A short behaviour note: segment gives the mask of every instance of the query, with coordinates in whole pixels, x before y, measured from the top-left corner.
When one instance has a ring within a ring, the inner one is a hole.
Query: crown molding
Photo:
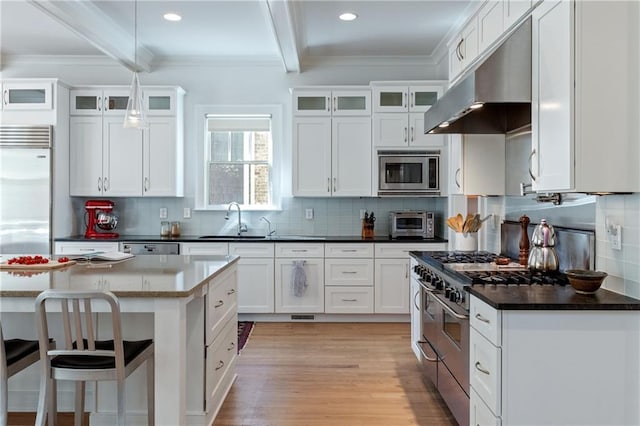
[[[432,66],[438,64],[432,56],[392,56],[304,56],[302,62],[303,69],[321,65],[340,66],[350,67],[353,66],[373,66],[382,67],[387,66],[391,67],[404,66]]]

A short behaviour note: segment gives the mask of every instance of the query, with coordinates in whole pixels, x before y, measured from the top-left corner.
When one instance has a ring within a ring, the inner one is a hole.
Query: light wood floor
[[[238,377],[215,421],[215,426],[256,426],[383,425],[387,426],[404,425],[456,425],[455,421],[433,386],[422,381],[416,358],[410,348],[410,325],[405,323],[258,323],[238,359],[237,368]]]

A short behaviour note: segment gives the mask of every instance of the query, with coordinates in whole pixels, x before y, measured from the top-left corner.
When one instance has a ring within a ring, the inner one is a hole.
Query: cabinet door
[[[462,42],[460,46],[460,51],[462,59],[462,66],[463,70],[467,66],[478,56],[479,52],[478,38],[477,17],[476,17],[466,26],[462,33]]]
[[[574,116],[572,112],[574,92],[573,65],[574,46],[573,25],[574,6],[572,2],[560,1],[556,2],[545,2],[533,11],[532,44],[532,155],[533,189],[539,191],[567,190],[574,187]]]
[[[331,192],[331,117],[298,117],[293,119],[294,132],[293,151],[293,195],[300,196],[329,196]]]
[[[70,129],[69,133],[70,141],[70,148],[69,152],[70,160],[69,168],[70,178],[70,196],[101,196],[103,191],[102,134],[102,116],[72,116],[70,119]]]
[[[142,144],[143,134],[140,129],[130,128],[123,128],[122,117],[104,117],[103,124],[103,184],[105,196],[142,196]]]
[[[463,164],[462,169],[464,170],[463,183],[463,193],[469,195],[505,195],[505,139],[504,135],[463,135]]]
[[[227,256],[229,251],[228,247],[228,243],[180,243],[180,254],[185,255],[210,255]]]
[[[294,115],[312,115],[316,116],[323,115],[331,115],[331,91],[327,90],[294,90],[293,95],[293,105]]]
[[[179,140],[176,130],[176,119],[172,117],[149,117],[149,128],[144,130],[143,153],[143,196],[183,196],[182,164],[183,156],[182,151],[183,147]]]
[[[409,266],[410,262],[408,258],[405,259],[375,259],[375,313],[392,314],[409,314],[410,287]]]
[[[408,86],[380,86],[378,87],[373,87],[374,103],[374,112],[379,112],[383,113],[388,112],[408,112],[408,107],[409,103],[408,96]]]
[[[175,116],[177,112],[177,107],[176,90],[156,90],[152,89],[150,90],[145,90],[144,93],[147,112],[149,116]]]
[[[449,81],[453,81],[460,73],[463,67],[462,58],[460,51],[460,48],[463,40],[461,38],[457,38],[454,42],[449,48]]]
[[[51,81],[16,82],[6,81],[2,84],[3,94],[3,110],[49,110],[53,109],[53,86]]]
[[[459,195],[464,193],[463,184],[464,180],[462,164],[462,135],[457,134],[453,134],[448,136],[450,140],[448,141],[449,153],[449,165],[448,163],[449,172],[448,176],[449,190],[449,195]]]
[[[336,90],[332,92],[332,113],[334,116],[347,115],[351,116],[356,115],[371,115],[371,94],[370,90]]]
[[[409,113],[409,145],[419,147],[428,147],[441,149],[445,146],[446,134],[424,134],[424,113]]]
[[[429,109],[435,103],[442,93],[442,88],[439,86],[409,86],[409,111],[415,113],[419,112],[423,113]]]
[[[372,196],[372,155],[371,132],[371,117],[334,117],[332,121],[332,148],[331,152],[332,162],[332,196]]]
[[[273,313],[275,308],[274,299],[274,258],[253,258],[241,257],[238,263],[238,313]]]
[[[407,114],[374,114],[373,119],[373,136],[374,146],[378,147],[382,146],[391,147],[407,147],[409,138],[408,119]]]
[[[70,91],[70,115],[102,115],[103,108],[105,104],[102,91],[101,89],[79,89]]]
[[[103,94],[104,96],[104,102],[103,113],[106,115],[116,115],[123,118],[120,119],[123,120],[127,108],[129,96],[129,88],[124,88],[118,89],[112,88],[114,89],[105,89]]]
[[[324,260],[316,258],[296,259],[286,259],[276,258],[275,263],[275,311],[278,313],[320,313],[324,312]],[[296,286],[293,280],[294,262],[304,261],[304,269],[306,277],[306,286]]]
[[[495,41],[500,37],[503,32],[504,26],[503,0],[488,0],[478,14],[478,41],[479,51],[482,52],[486,50]]]

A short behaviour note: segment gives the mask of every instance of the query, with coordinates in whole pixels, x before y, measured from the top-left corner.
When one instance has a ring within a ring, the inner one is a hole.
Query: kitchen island
[[[237,256],[176,256],[139,256],[117,263],[103,262],[80,263],[60,269],[45,271],[0,271],[0,311],[5,337],[17,337],[35,339],[37,335],[33,314],[37,295],[45,289],[109,290],[119,298],[123,324],[123,338],[127,340],[153,337],[155,344],[155,399],[156,423],[160,425],[210,424],[233,382],[237,332]],[[145,387],[144,373],[135,372],[127,381],[127,423],[132,424],[146,424]],[[21,397],[10,397],[10,411],[34,411],[39,381],[38,372],[37,367],[30,369],[14,388],[13,378],[9,390],[16,389]],[[99,383],[95,391],[95,407],[88,404],[87,409],[91,411],[91,424],[114,424],[115,390],[111,383]],[[59,411],[72,411],[73,387],[59,386]]]

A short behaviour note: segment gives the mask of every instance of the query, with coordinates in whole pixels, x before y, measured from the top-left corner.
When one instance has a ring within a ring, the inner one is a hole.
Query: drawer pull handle
[[[224,361],[220,360],[217,367],[214,369],[217,371],[224,367]]]
[[[481,362],[476,362],[475,364],[475,368],[479,371],[487,375],[490,375],[490,371],[484,369],[480,363]]]
[[[217,308],[223,306],[224,304],[223,300],[219,300],[214,306],[214,308]]]
[[[343,249],[342,252],[355,252],[358,250],[356,249]]]
[[[348,299],[342,298],[344,299],[340,299],[344,302],[355,302],[358,300],[356,299]]]
[[[482,322],[489,324],[492,322],[489,319],[485,318],[479,313],[478,312],[475,316],[475,318]]]
[[[357,274],[357,271],[342,271],[342,274]]]
[[[230,289],[227,291],[227,295],[230,295],[235,294],[235,289]]]
[[[236,345],[235,344],[234,342],[230,342],[230,344],[227,350],[230,351],[234,349]]]
[[[307,252],[307,250],[305,249],[292,249],[292,252]]]
[[[421,345],[427,343],[426,341],[417,341],[417,347],[421,354],[424,359],[429,362],[438,362],[438,358],[431,358],[428,356],[426,354],[422,348]]]

